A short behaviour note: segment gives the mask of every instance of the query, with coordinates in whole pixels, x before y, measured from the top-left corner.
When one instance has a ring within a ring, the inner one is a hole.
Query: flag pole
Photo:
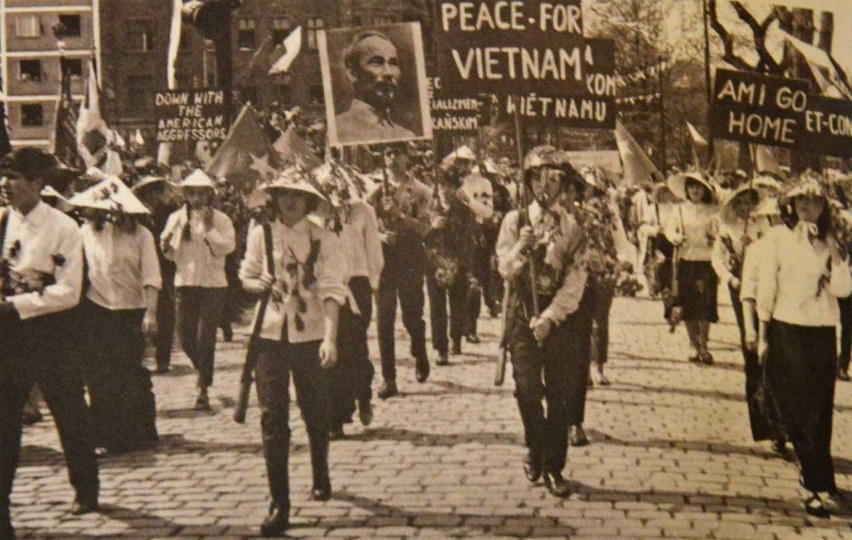
[[[709,26],[709,11],[708,0],[702,0],[703,19],[704,29],[704,60],[705,82],[705,88],[707,103],[707,121],[708,129],[712,124],[712,117],[713,113],[712,100],[711,77]],[[708,155],[714,156],[714,140],[711,128],[708,140]]]
[[[513,95],[514,113],[514,122],[516,138],[516,147],[518,155],[518,161],[521,176],[519,190],[519,205],[521,212],[519,216],[519,223],[525,222],[528,225],[532,226],[531,220],[528,209],[530,203],[529,198],[528,190],[523,180],[524,171],[523,166],[524,151],[522,137],[523,128],[520,113],[520,99],[518,95]],[[531,252],[529,259],[529,275],[531,283],[531,289],[534,317],[538,317],[540,314],[539,298],[536,290],[536,283],[537,283],[534,257]]]

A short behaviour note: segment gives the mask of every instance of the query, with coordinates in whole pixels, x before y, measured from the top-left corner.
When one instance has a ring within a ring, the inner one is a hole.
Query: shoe
[[[582,425],[575,425],[572,430],[569,439],[571,446],[579,447],[586,446],[590,444]]]
[[[275,537],[282,536],[289,527],[289,513],[280,509],[277,505],[273,504],[270,509],[270,512],[261,525],[260,532],[263,537]]]
[[[560,472],[545,472],[543,477],[546,488],[554,497],[565,498],[570,494],[570,487],[567,482],[562,476]]]
[[[825,506],[820,496],[816,493],[812,493],[805,501],[805,510],[808,515],[819,518],[830,518],[830,513]]]
[[[416,379],[418,383],[423,383],[427,380],[430,373],[430,367],[429,362],[427,357],[422,359],[416,359]]]
[[[462,353],[461,341],[460,340],[458,341],[454,340],[451,349],[451,354],[454,355],[461,355]]]
[[[706,365],[713,365],[714,363],[714,359],[712,354],[708,352],[703,352],[700,356],[702,362]]]
[[[473,333],[466,336],[466,339],[468,343],[478,344],[482,343],[477,333]]]
[[[78,495],[72,504],[70,511],[72,515],[82,515],[99,511],[99,505],[96,497],[83,497]]]
[[[441,352],[443,353],[439,353],[439,356],[437,362],[436,360],[436,365],[439,366],[445,366],[449,365],[449,355],[445,352]]]
[[[609,379],[605,375],[603,372],[597,371],[593,377],[595,384],[602,386],[609,386],[611,383]]]
[[[370,400],[359,400],[358,404],[359,414],[359,419],[361,423],[364,427],[368,427],[372,422],[374,418],[374,414],[372,408]]]
[[[310,498],[313,501],[328,501],[331,497],[331,488],[330,483],[322,486],[314,486],[311,491]]]
[[[345,438],[344,430],[342,425],[331,428],[329,431],[329,440],[339,440]]]
[[[771,446],[773,451],[780,456],[786,458],[788,454],[788,450],[787,448],[786,441],[774,441]]]
[[[701,355],[697,353],[688,357],[688,361],[692,363],[701,363],[702,359],[701,360]]]
[[[524,460],[523,465],[525,475],[528,480],[533,483],[539,480],[542,474],[542,465],[540,456],[529,450]]]
[[[837,375],[838,380],[845,381],[850,381],[850,377],[849,373],[847,369],[839,369]]]
[[[208,393],[206,388],[200,388],[195,404],[194,409],[197,411],[207,411],[211,410]]]
[[[398,395],[398,390],[395,381],[385,381],[380,388],[377,393],[378,397],[383,400],[387,399],[394,396]]]

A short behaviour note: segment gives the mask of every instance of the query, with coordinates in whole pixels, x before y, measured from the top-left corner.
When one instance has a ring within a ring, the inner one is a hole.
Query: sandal
[[[811,493],[811,496],[805,500],[805,510],[808,515],[819,518],[830,518],[830,513],[826,508],[820,496],[816,493]]]

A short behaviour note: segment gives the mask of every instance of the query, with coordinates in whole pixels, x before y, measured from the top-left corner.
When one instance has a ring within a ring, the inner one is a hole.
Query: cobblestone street
[[[688,363],[684,329],[670,335],[657,301],[621,298],[613,308],[610,361],[606,369],[613,385],[591,389],[585,419],[592,445],[570,449],[566,474],[574,493],[565,501],[549,496],[541,483],[531,486],[523,476],[521,423],[512,394],[511,375],[502,389],[492,385],[499,319],[481,320],[482,345],[464,344],[465,355],[452,357],[450,367],[434,367],[427,383],[415,383],[413,360],[402,360],[399,372],[400,397],[374,402],[376,417],[371,428],[348,424],[346,440],[331,442],[332,501],[324,503],[309,502],[310,468],[306,434],[295,404],[291,416],[294,450],[291,457],[292,537],[488,537],[789,538],[852,538],[849,511],[829,520],[813,520],[803,512],[796,468],[772,454],[768,445],[751,442],[743,391],[744,379],[732,313],[728,305],[719,309],[724,321],[712,328],[711,345],[716,365],[704,367]],[[231,420],[246,335],[240,334],[233,343],[219,345],[216,380],[211,394],[213,413],[193,412],[195,376],[184,354],[175,352],[171,374],[154,377],[162,443],[156,450],[101,460],[102,513],[75,518],[68,511],[72,495],[52,419],[27,429],[13,499],[13,521],[24,538],[243,538],[255,536],[269,505],[255,398],[244,426]],[[852,501],[852,384],[838,383],[833,448],[839,486]],[[407,351],[408,344],[401,329],[396,351]]]

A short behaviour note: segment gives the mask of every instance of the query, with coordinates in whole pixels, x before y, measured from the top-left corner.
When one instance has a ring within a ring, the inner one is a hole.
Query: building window
[[[78,79],[82,78],[83,72],[83,63],[81,59],[66,59],[66,64],[70,77]]]
[[[307,47],[314,50],[317,48],[317,31],[325,28],[323,19],[318,17],[308,18],[306,22],[307,30]]]
[[[19,81],[26,82],[40,82],[42,79],[42,68],[40,60],[21,60],[19,63],[20,68],[19,73]]]
[[[40,127],[44,125],[44,112],[42,104],[23,104],[21,107],[21,126],[26,127]]]
[[[131,20],[127,21],[126,26],[127,30],[126,35],[126,42],[128,50],[139,52],[150,52],[154,50],[154,34],[152,21],[147,19],[142,19],[138,20]]]
[[[241,50],[252,50],[256,48],[256,22],[252,19],[240,19],[238,23],[238,45]]]
[[[19,14],[16,18],[16,36],[22,38],[37,38],[43,36],[42,27],[40,19],[37,14]]]
[[[276,44],[280,44],[291,32],[291,21],[287,18],[275,18],[272,23],[272,33],[271,33],[273,40]]]
[[[151,110],[154,105],[154,77],[137,75],[138,76],[129,76],[127,80],[127,105],[130,110],[137,112],[145,112]]]
[[[71,37],[81,37],[81,16],[78,14],[68,14],[66,15],[59,15],[59,21],[64,27],[66,32],[66,36]]]

